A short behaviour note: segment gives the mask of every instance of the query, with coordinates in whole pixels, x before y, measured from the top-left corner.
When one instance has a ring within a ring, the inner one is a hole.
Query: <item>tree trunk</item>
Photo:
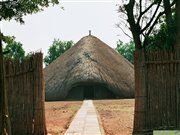
[[[173,19],[172,18],[172,14],[170,2],[169,0],[163,0],[164,7],[166,18],[166,23],[169,30],[172,26]]]
[[[180,51],[180,9],[179,11],[180,7],[180,1],[178,0],[177,0],[176,5],[176,28],[177,26],[176,31],[176,36],[177,34],[176,39],[176,47],[178,51],[178,47]]]
[[[166,18],[165,20],[167,25],[168,33],[168,37],[166,38],[172,39],[168,44],[172,46],[172,49],[174,49],[174,41],[173,43],[174,39],[173,41],[174,38],[175,40],[176,34],[173,30],[174,29],[173,26],[173,20],[171,8],[170,0],[163,0],[164,9]]]
[[[135,3],[135,1],[134,0],[130,0],[128,4],[126,6],[125,4],[125,9],[127,13],[128,20],[130,27],[133,37],[135,44],[136,51],[137,50],[143,49],[142,48],[140,37],[140,28],[139,24],[136,24],[135,21],[134,17],[133,10]]]
[[[9,116],[8,109],[7,97],[6,93],[5,84],[4,66],[3,57],[2,42],[2,35],[0,32],[0,135],[11,135],[11,129]]]

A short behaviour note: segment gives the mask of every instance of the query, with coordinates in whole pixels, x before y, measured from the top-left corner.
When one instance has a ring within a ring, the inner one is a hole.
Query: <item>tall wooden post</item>
[[[6,93],[5,82],[4,67],[3,55],[2,44],[2,35],[0,31],[0,135],[11,135],[11,129],[9,116],[8,109],[7,97]]]
[[[177,60],[180,60],[180,9],[179,11],[180,5],[180,1],[178,0],[177,0],[176,7],[176,25],[177,29],[176,33],[177,35],[176,40],[175,49],[177,56]],[[177,87],[178,85],[177,94],[177,121],[178,127],[177,127],[180,131],[180,114],[179,116],[180,112],[180,64],[178,64],[178,69],[177,74],[178,72],[177,79],[178,80],[177,84],[178,82]]]
[[[41,54],[37,54],[35,57],[36,60],[34,64],[36,65],[35,72],[34,71],[35,75],[34,81],[36,88],[35,86],[34,93],[34,128],[35,126],[33,135],[34,134],[37,135],[46,135],[47,133],[46,129],[45,112],[45,94],[44,83],[43,66],[43,54],[39,53]]]
[[[177,87],[177,127],[179,131],[180,129],[180,114],[179,116],[180,112],[180,63],[178,64],[177,75],[177,81],[178,79],[177,84],[178,82]],[[176,50],[177,56],[177,60],[179,60],[180,62],[180,42],[179,42],[177,47]]]
[[[3,119],[2,118],[3,114],[2,116],[3,110],[3,94],[4,88],[3,83],[4,85],[3,80],[3,63],[2,65],[3,61],[2,58],[3,60],[2,56],[3,58],[2,54],[3,56],[2,51],[2,45],[1,36],[0,38],[0,135],[2,134],[3,128],[3,120],[2,122]]]
[[[146,114],[147,108],[146,110],[147,104],[147,100],[146,83],[146,74],[145,57],[144,50],[136,50],[134,56],[135,62],[134,66],[135,70],[135,105],[134,120],[134,124],[133,135],[139,135],[150,134],[147,130],[147,119]]]

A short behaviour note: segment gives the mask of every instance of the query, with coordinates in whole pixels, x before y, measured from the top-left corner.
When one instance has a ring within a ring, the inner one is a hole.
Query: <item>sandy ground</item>
[[[132,133],[133,126],[134,106],[134,100],[132,99],[124,99],[120,100],[99,100],[93,101],[96,108],[100,116],[103,127],[105,131],[106,135],[131,135]],[[82,103],[83,102],[77,101],[62,101],[58,102],[46,102],[45,104],[46,122],[47,130],[49,135],[63,135],[69,126],[69,125]]]
[[[98,100],[94,101],[94,105],[95,105],[98,112],[100,116],[101,121],[106,134],[107,135],[131,135],[132,133],[133,125],[134,107],[134,99],[123,99],[121,100]]]
[[[46,124],[48,133],[48,135],[63,135],[69,126],[69,125],[76,113],[80,107],[82,103],[83,102],[77,101],[60,101],[58,102],[47,102],[46,101],[45,106]]]

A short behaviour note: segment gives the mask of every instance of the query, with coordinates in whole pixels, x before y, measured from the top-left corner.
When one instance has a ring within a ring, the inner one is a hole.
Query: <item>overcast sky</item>
[[[92,2],[93,1],[83,0],[84,1],[74,0],[75,1],[64,0],[60,5],[53,7],[46,8],[44,11],[36,14],[30,15],[24,17],[25,22],[24,26],[19,24],[14,21],[1,23],[1,27],[2,31],[5,35],[12,35],[16,37],[16,41],[20,41],[27,52],[34,51],[42,50],[46,54],[49,46],[53,43],[54,38],[58,38],[61,40],[72,40],[76,42],[84,36],[88,35],[88,30],[92,30],[92,35],[96,36],[113,48],[117,47],[116,46],[116,40],[120,39],[125,42],[128,42],[128,37],[123,34],[120,29],[118,29],[115,25],[119,21],[118,17],[117,8],[119,8],[115,5],[120,3],[114,0],[115,1],[108,1],[108,0]],[[61,9],[60,6],[64,6],[64,10]]]

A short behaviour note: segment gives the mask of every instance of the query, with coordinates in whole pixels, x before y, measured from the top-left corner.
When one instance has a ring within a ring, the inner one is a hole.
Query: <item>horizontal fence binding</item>
[[[11,77],[18,76],[26,74],[30,72],[34,72],[35,69],[30,69],[32,70],[22,71],[24,72],[19,72],[12,74],[5,75],[6,78]]]
[[[168,60],[164,61],[147,61],[144,63],[149,64],[169,64],[174,63],[172,64],[176,63],[180,63],[180,60]]]

